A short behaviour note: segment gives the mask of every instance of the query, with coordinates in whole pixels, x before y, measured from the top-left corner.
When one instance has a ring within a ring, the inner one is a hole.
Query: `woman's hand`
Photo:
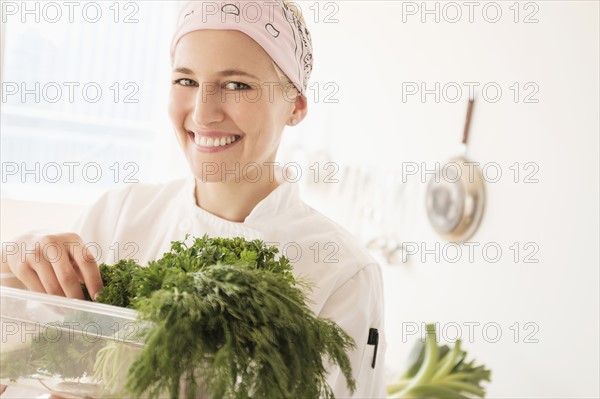
[[[4,242],[2,250],[2,273],[12,273],[28,290],[73,298],[84,299],[84,295],[80,283],[85,283],[92,299],[102,289],[102,282],[97,263],[77,234],[73,233],[56,233],[44,231],[33,231],[19,237],[12,242]],[[3,281],[3,285],[14,285],[7,284]]]

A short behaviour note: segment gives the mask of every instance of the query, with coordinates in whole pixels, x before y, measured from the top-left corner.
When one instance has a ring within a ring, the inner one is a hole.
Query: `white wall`
[[[367,162],[389,174],[401,171],[401,162],[441,162],[458,153],[468,94],[465,87],[461,101],[436,103],[431,94],[423,104],[416,95],[402,101],[402,82],[427,82],[427,87],[453,82],[497,82],[504,92],[498,102],[483,101],[479,90],[470,133],[469,158],[482,164],[497,162],[503,174],[498,183],[488,183],[485,215],[479,231],[470,241],[480,244],[472,263],[465,252],[455,264],[429,255],[422,262],[418,253],[399,266],[385,266],[389,350],[387,363],[393,370],[401,367],[413,340],[403,339],[402,331],[414,323],[437,321],[448,328],[455,322],[462,328],[463,340],[468,341],[468,322],[478,322],[473,341],[463,343],[468,352],[493,370],[493,380],[487,391],[492,398],[529,397],[599,397],[598,149],[599,145],[599,49],[598,2],[536,2],[538,23],[513,23],[512,2],[498,2],[503,14],[499,23],[487,23],[482,17],[483,2],[475,11],[473,24],[468,22],[468,9],[461,3],[463,19],[454,24],[428,16],[424,24],[419,14],[402,21],[403,2],[354,1],[339,3],[338,24],[312,23],[311,29],[315,47],[315,82],[335,81],[340,87],[338,104],[315,104],[313,108],[326,108],[331,114],[331,159],[356,164]],[[426,249],[446,243],[437,236],[427,222],[424,206],[425,183],[419,183],[414,195],[401,204],[410,210],[399,227],[405,241],[426,243]],[[514,102],[511,84],[533,82],[539,86],[538,103]],[[540,249],[533,257],[539,263],[514,262],[511,244],[519,242],[521,256],[531,252],[524,244],[532,241]],[[496,264],[485,260],[480,248],[487,243],[496,243],[504,251]],[[538,164],[537,183],[524,184],[524,163]],[[493,344],[494,329],[484,336],[481,328],[487,323],[497,323],[503,335]],[[513,182],[514,172],[508,168],[517,161],[521,166],[520,183]],[[540,328],[532,335],[539,343],[524,342],[535,326]],[[521,18],[535,10],[520,4]],[[519,323],[520,334],[515,344],[515,323]],[[525,330],[524,323],[535,323]],[[456,331],[447,329],[447,337]]]

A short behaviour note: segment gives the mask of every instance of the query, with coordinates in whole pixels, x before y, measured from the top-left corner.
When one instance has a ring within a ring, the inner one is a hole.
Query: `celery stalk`
[[[425,358],[422,366],[410,384],[405,389],[400,392],[401,396],[406,394],[418,385],[426,383],[430,380],[436,368],[438,360],[439,348],[436,342],[436,336],[435,325],[429,323],[426,327],[426,339]]]
[[[444,377],[449,374],[454,367],[461,351],[460,346],[462,341],[457,340],[453,348],[446,356],[446,358],[432,378],[431,381],[434,382]]]
[[[457,340],[454,347],[450,348],[446,345],[440,347],[437,345],[435,325],[429,323],[426,327],[426,342],[418,341],[410,355],[410,362],[406,371],[401,375],[400,379],[387,386],[388,398],[426,398],[430,399],[453,398],[485,397],[485,391],[480,385],[482,381],[490,381],[491,372],[482,365],[476,365],[474,360],[466,362],[466,352],[461,349],[461,341]]]

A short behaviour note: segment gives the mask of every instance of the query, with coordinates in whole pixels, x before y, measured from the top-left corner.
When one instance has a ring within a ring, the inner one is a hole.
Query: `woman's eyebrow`
[[[224,70],[218,73],[222,76],[224,77],[237,75],[250,77],[256,80],[259,80],[259,78],[249,73],[239,70],[231,69],[227,69],[229,70]]]
[[[193,71],[188,68],[183,67],[179,67],[174,69],[173,68],[173,72],[181,73],[186,74],[193,74]]]
[[[232,76],[246,76],[252,78],[256,80],[260,79],[254,75],[251,74],[241,70],[232,69],[229,69],[218,72],[218,75],[225,77]],[[194,73],[191,69],[184,67],[178,67],[173,70],[173,72],[176,72],[186,74],[194,74]]]

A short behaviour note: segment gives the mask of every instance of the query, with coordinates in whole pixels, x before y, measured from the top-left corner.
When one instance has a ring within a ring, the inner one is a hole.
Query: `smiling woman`
[[[286,2],[262,3],[243,1],[214,10],[214,2],[193,1],[183,4],[171,48],[172,76],[168,111],[174,132],[190,170],[190,177],[161,184],[138,184],[107,192],[91,207],[70,233],[47,234],[34,231],[15,240],[34,248],[35,242],[69,244],[69,261],[46,258],[45,254],[15,253],[8,256],[3,268],[11,270],[28,289],[82,299],[79,281],[85,283],[93,298],[102,288],[97,262],[115,263],[121,259],[133,258],[143,265],[168,251],[172,241],[182,240],[186,234],[257,239],[278,247],[291,261],[294,275],[310,280],[314,288],[308,295],[310,309],[320,317],[333,320],[355,340],[356,347],[348,353],[357,390],[350,389],[339,367],[330,365],[327,382],[337,397],[384,397],[383,375],[386,344],[383,319],[383,297],[380,267],[346,230],[304,203],[299,195],[297,184],[284,179],[275,161],[285,127],[299,124],[308,113],[306,90],[312,69],[312,42],[306,24]],[[251,5],[259,10],[250,19],[244,10]]]
[[[179,40],[174,56],[174,69],[169,112],[178,139],[194,176],[202,182],[221,182],[219,185],[198,184],[196,189],[198,205],[212,213],[233,221],[242,222],[258,202],[279,185],[271,176],[269,169],[274,163],[285,125],[303,119],[307,111],[306,99],[299,95],[294,102],[287,101],[282,86],[273,84],[279,80],[268,55],[262,47],[244,33],[232,30],[198,30],[187,34]],[[223,47],[231,50],[224,53]]]

